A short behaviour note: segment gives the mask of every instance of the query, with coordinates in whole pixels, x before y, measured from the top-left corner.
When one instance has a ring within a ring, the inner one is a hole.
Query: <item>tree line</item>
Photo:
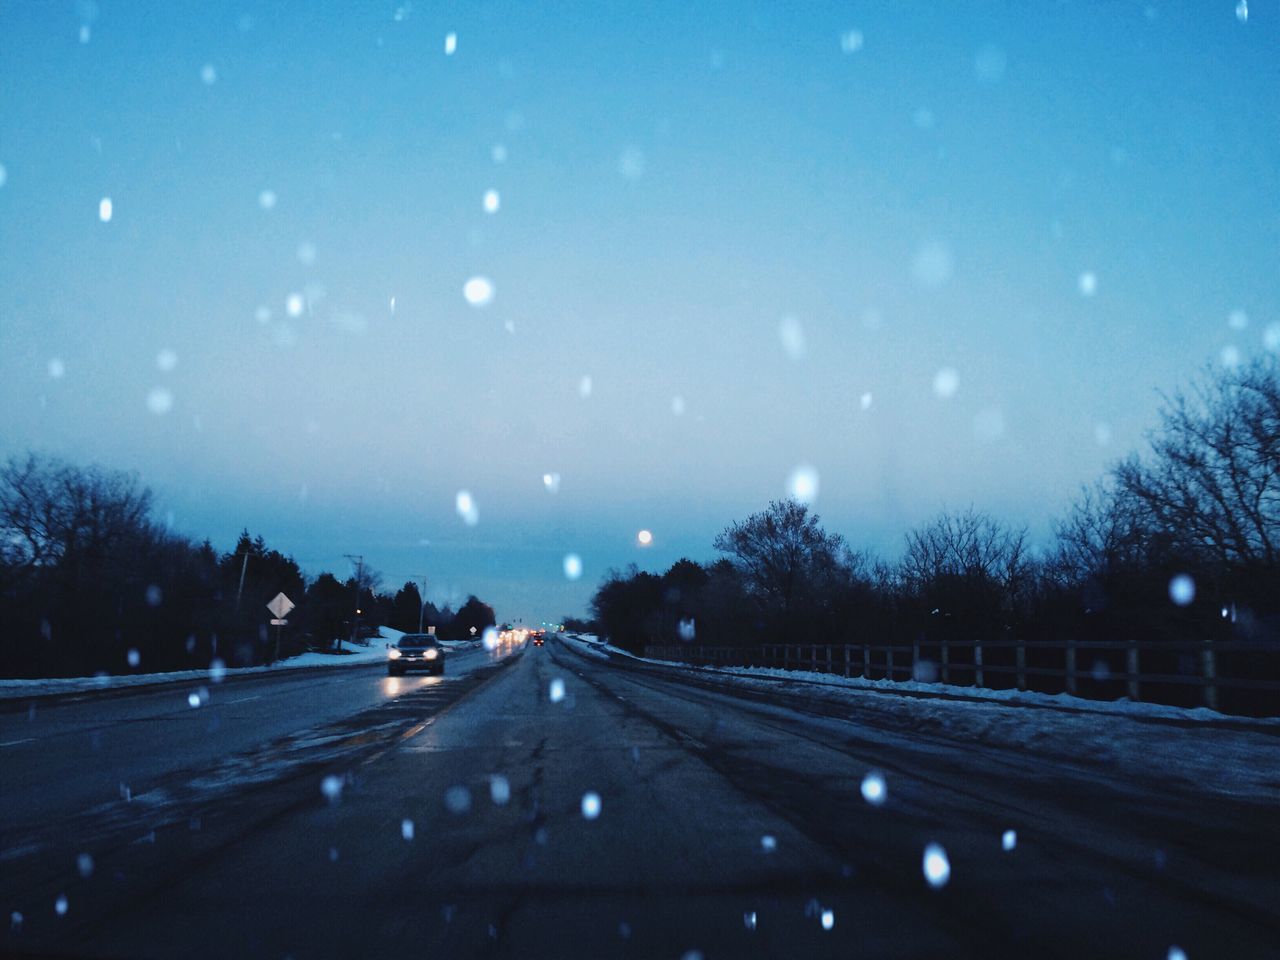
[[[216,659],[231,667],[259,664],[309,649],[337,650],[341,639],[368,637],[380,624],[411,632],[429,624],[444,638],[466,638],[495,623],[494,609],[472,596],[456,611],[425,602],[412,581],[393,593],[381,592],[381,576],[367,566],[345,579],[327,571],[308,579],[294,559],[244,531],[231,551],[220,553],[208,539],[198,542],[174,532],[156,520],[153,494],[135,475],[33,454],[9,460],[0,471],[0,676],[39,677],[206,668]],[[281,591],[297,603],[278,639],[265,605]]]
[[[947,510],[905,535],[902,554],[890,561],[853,548],[841,535],[824,530],[817,515],[795,500],[780,501],[724,529],[711,544],[720,557],[705,564],[682,558],[661,574],[630,569],[609,572],[592,599],[593,628],[628,650],[695,640],[701,644],[820,643],[937,644],[944,640],[1002,639],[1051,640],[1245,640],[1272,647],[1280,640],[1280,384],[1274,357],[1244,367],[1206,373],[1191,390],[1166,399],[1146,450],[1118,461],[1055,521],[1053,543],[1032,551],[1027,530],[975,509]],[[1187,656],[1169,655],[1169,673],[1191,672]],[[1121,664],[1095,663],[1102,676],[1122,669]]]

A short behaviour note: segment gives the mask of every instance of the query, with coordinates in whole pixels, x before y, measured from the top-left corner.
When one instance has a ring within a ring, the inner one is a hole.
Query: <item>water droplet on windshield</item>
[[[549,689],[549,700],[553,703],[559,703],[564,699],[565,693],[565,685],[562,679],[556,678],[551,681]]]
[[[583,817],[588,820],[593,820],[599,817],[601,810],[601,798],[596,792],[586,792],[581,799],[581,812]]]
[[[406,818],[401,822],[401,835],[404,840],[409,841],[414,840],[415,830],[414,820]]]
[[[493,300],[495,293],[494,286],[488,278],[481,276],[474,276],[466,281],[463,288],[464,297],[468,303],[475,307],[485,307]]]
[[[490,795],[493,803],[500,806],[508,803],[510,799],[511,791],[509,782],[506,777],[499,774],[490,775],[489,781],[490,785]]]
[[[936,843],[930,843],[925,847],[922,866],[924,875],[930,886],[936,888],[944,887],[948,883],[950,876],[950,866],[946,851],[942,846]]]
[[[573,581],[580,579],[583,573],[583,564],[579,555],[575,554],[569,554],[564,557],[563,564],[564,574],[567,579]]]
[[[1193,602],[1196,594],[1196,585],[1194,580],[1190,575],[1183,573],[1176,575],[1170,580],[1168,590],[1170,598],[1177,606],[1186,606]]]
[[[887,798],[887,791],[885,781],[882,775],[877,772],[871,772],[864,777],[860,786],[861,793],[865,801],[874,806],[881,806]]]
[[[98,213],[100,221],[104,223],[110,222],[113,217],[113,201],[111,197],[103,197],[99,203]]]
[[[1016,831],[1010,829],[1003,832],[1001,839],[1002,850],[1008,852],[1014,850],[1017,844],[1017,836]]]
[[[324,777],[321,782],[320,788],[323,795],[327,798],[330,803],[335,803],[340,800],[344,784],[342,778],[331,774]]]

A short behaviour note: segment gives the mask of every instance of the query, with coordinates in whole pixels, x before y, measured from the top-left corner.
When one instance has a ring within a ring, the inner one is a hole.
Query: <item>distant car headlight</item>
[[[428,648],[424,653],[425,659],[432,660],[436,659],[438,656],[438,650],[435,648]]]
[[[393,660],[401,658],[401,651],[397,648],[392,647],[388,649],[388,658]]]

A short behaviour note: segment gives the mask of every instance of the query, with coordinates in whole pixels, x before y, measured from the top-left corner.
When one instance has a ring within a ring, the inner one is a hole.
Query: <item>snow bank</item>
[[[368,645],[340,642],[345,655],[309,652],[285,659],[278,664],[217,670],[206,669],[121,675],[101,675],[86,677],[31,679],[0,679],[0,700],[56,694],[66,694],[180,682],[217,682],[224,678],[256,675],[319,667],[351,666],[386,662],[386,645],[396,642],[404,633],[383,626],[381,638],[371,638]]]
[[[1168,783],[1173,789],[1274,803],[1280,802],[1280,780],[1275,759],[1280,750],[1280,718],[1255,719],[1222,714],[1202,708],[1182,708],[1143,703],[1094,701],[1076,697],[915,682],[870,681],[805,671],[691,666],[671,661],[645,660],[586,635],[565,637],[574,649],[593,659],[628,658],[714,679],[728,687],[797,694],[806,702],[842,710],[834,718],[865,726],[883,737],[888,750],[897,736],[914,744],[939,739],[952,743],[1024,751],[1029,757],[1094,769],[1120,783],[1131,777]],[[770,705],[788,710],[786,699]]]

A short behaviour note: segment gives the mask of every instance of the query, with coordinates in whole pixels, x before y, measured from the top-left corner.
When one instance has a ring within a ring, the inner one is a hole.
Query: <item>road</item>
[[[883,720],[874,702],[843,712],[788,692],[750,694],[636,664],[599,662],[554,641],[504,660],[386,690],[386,680],[362,672],[320,680],[317,691],[280,689],[275,732],[233,753],[182,755],[189,737],[166,739],[170,768],[133,794],[6,832],[0,859],[0,905],[23,916],[0,946],[53,956],[312,957],[745,957],[749,956],[1164,957],[1175,943],[1191,958],[1280,956],[1276,804],[1196,795],[1167,782],[1116,777],[1105,762],[1069,764],[899,728]],[[921,856],[930,842],[946,848],[951,882],[935,890],[922,877]],[[104,703],[103,741],[147,710],[128,698]],[[870,769],[884,772],[889,798],[881,807],[866,803],[858,786]],[[309,710],[321,690],[332,708],[327,722]],[[1002,850],[1001,835],[1016,828],[1016,849]],[[6,786],[16,768],[2,751]],[[277,684],[266,683],[263,698],[274,703]]]

